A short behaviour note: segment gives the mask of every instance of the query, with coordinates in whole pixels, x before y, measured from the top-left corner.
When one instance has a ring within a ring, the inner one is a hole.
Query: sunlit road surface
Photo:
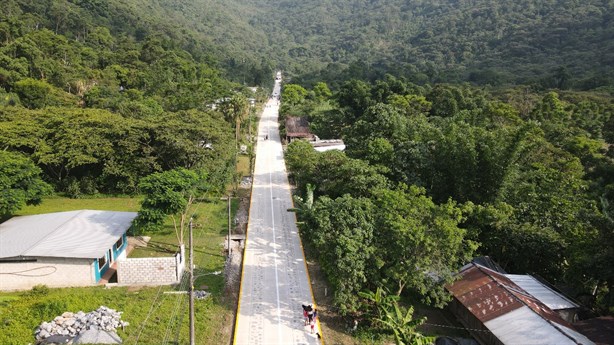
[[[290,189],[285,168],[277,121],[279,105],[275,98],[267,103],[260,121],[252,194],[238,311],[234,339],[234,345],[254,344],[321,344],[316,335],[311,333],[310,327],[304,325],[301,303],[314,303],[294,214],[287,211],[292,206]],[[273,94],[279,95],[279,84],[277,80]],[[319,332],[318,324],[315,332]]]

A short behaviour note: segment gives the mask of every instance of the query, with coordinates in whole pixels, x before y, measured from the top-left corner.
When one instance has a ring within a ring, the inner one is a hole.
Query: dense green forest
[[[96,35],[97,28],[106,28],[111,36],[119,41],[109,42],[98,42],[125,56],[126,62],[135,59],[125,41],[131,41],[141,44],[153,40],[158,41],[166,49],[170,48],[186,51],[197,61],[202,62],[221,70],[232,80],[246,82],[251,85],[270,83],[272,68],[266,59],[267,44],[262,44],[265,37],[242,20],[251,9],[247,6],[239,8],[229,6],[223,1],[157,1],[137,0],[125,1],[77,0],[73,1],[58,0],[31,1],[27,0],[7,0],[0,11],[0,43],[6,44],[27,32],[45,28],[70,40],[85,43],[99,38],[89,36]]]
[[[341,81],[356,78],[374,80],[388,73],[406,77],[416,83],[451,82],[470,82],[483,85],[531,84],[538,88],[587,89],[613,85],[614,44],[610,38],[614,36],[614,4],[606,0],[574,1],[570,0],[501,2],[492,0],[384,1],[353,0],[349,1],[312,0],[303,1],[239,0],[157,1],[135,0],[127,1],[67,0],[41,1],[9,0],[2,11],[6,18],[0,28],[0,38],[6,43],[18,30],[45,27],[68,38],[83,41],[96,26],[107,27],[113,36],[128,36],[139,42],[154,35],[168,45],[186,50],[198,60],[205,60],[216,65],[230,80],[250,84],[268,84],[273,69],[283,69],[297,81],[312,85],[318,81],[326,81],[334,90]]]
[[[154,172],[179,168],[204,169],[215,186],[220,189],[234,176],[236,140],[243,141],[247,139],[236,132],[249,113],[248,97],[265,98],[263,90],[257,94],[238,83],[230,82],[220,66],[223,48],[199,37],[197,32],[173,24],[161,7],[153,7],[149,13],[138,9],[145,4],[101,1],[11,1],[4,2],[0,17],[0,150],[6,151],[0,171],[21,171],[3,180],[3,203],[0,214],[10,214],[24,204],[39,201],[41,196],[54,190],[76,198],[85,194],[108,193],[137,193],[140,179]],[[39,173],[44,183],[36,179]]]
[[[165,46],[187,51],[196,61],[204,61],[220,70],[231,80],[249,84],[267,84],[274,69],[283,69],[297,81],[312,85],[318,81],[326,81],[334,89],[344,80],[355,78],[375,80],[387,73],[405,77],[415,83],[438,82],[471,82],[482,85],[530,84],[542,88],[571,88],[590,89],[613,84],[614,44],[610,38],[614,36],[613,4],[609,1],[593,0],[580,2],[568,0],[499,2],[492,0],[452,1],[372,1],[356,0],[339,2],[322,0],[292,1],[248,0],[150,1],[48,0],[42,1],[8,0],[0,13],[0,41],[5,44],[31,30],[46,28],[71,40],[84,43],[97,27],[106,27],[113,38],[130,39],[138,43],[155,38]],[[114,49],[125,49],[120,39]]]
[[[532,83],[542,87],[570,88],[591,88],[612,84],[614,56],[614,22],[612,1],[599,0],[578,1],[568,0],[544,1],[529,0],[504,2],[493,0],[423,0],[407,1],[397,0],[375,1],[358,0],[346,1],[316,0],[294,1],[248,0],[248,4],[265,10],[251,13],[250,23],[265,32],[276,49],[274,58],[283,69],[301,74],[299,79],[312,83],[322,79],[332,83],[340,79],[361,78],[375,79],[387,72],[406,77],[417,83],[469,81],[484,85]]]
[[[442,84],[420,86],[389,75],[373,84],[357,80],[348,81],[330,97],[318,97],[327,86],[319,84],[311,91],[296,85],[287,85],[282,93],[282,114],[306,114],[311,122],[311,129],[322,138],[341,137],[347,145],[346,152],[333,151],[318,153],[306,142],[291,142],[287,151],[287,163],[298,188],[297,212],[303,223],[301,230],[308,242],[315,248],[334,288],[335,300],[342,312],[353,313],[361,311],[359,292],[384,288],[397,294],[412,293],[437,306],[445,302],[443,287],[459,266],[475,255],[489,255],[510,272],[536,274],[578,296],[598,291],[594,306],[606,312],[614,307],[614,275],[612,269],[614,232],[614,102],[608,93],[556,92],[534,93],[523,87],[495,94],[470,86]]]

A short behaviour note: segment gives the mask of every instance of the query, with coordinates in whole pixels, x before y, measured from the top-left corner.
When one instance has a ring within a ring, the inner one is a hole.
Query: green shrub
[[[82,195],[81,186],[78,180],[74,178],[67,182],[64,193],[65,192],[66,196],[72,199],[77,199],[81,197]]]
[[[50,290],[49,289],[46,285],[40,284],[39,285],[35,285],[29,292],[28,294],[32,296],[44,296],[48,295]]]
[[[14,86],[14,91],[18,94],[22,104],[26,107],[32,109],[44,108],[47,104],[48,96],[53,87],[44,81],[37,80],[30,78],[17,81]]]

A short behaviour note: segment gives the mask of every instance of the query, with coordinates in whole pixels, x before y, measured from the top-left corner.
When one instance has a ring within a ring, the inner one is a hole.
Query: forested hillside
[[[264,58],[269,47],[262,42],[267,40],[264,34],[252,28],[243,20],[252,9],[248,6],[229,3],[222,1],[160,1],[134,0],[129,1],[67,0],[46,0],[40,1],[18,0],[9,0],[4,2],[0,14],[0,42],[6,44],[24,32],[45,28],[70,40],[85,42],[96,27],[106,27],[114,37],[128,37],[136,42],[142,42],[153,37],[161,41],[165,46],[185,50],[197,60],[206,62],[224,70],[227,76],[251,84],[268,83],[273,69]],[[118,51],[124,47],[117,46]]]
[[[373,78],[386,72],[408,77],[415,82],[447,82],[470,81],[481,84],[532,83],[545,87],[567,88],[571,87],[588,88],[611,84],[614,59],[614,5],[611,1],[595,0],[580,1],[564,0],[551,1],[537,0],[507,1],[485,0],[419,0],[409,1],[397,0],[375,1],[356,0],[348,1],[316,0],[295,1],[248,0],[255,7],[267,8],[271,11],[253,13],[249,23],[266,32],[279,55],[278,61],[283,68],[299,74],[315,73],[306,79],[310,81],[324,78],[330,81],[354,77]]]
[[[407,77],[414,82],[472,82],[484,85],[531,84],[543,88],[570,88],[589,89],[613,84],[614,44],[610,38],[614,36],[614,4],[605,0],[571,1],[526,0],[509,2],[490,0],[387,1],[269,0],[197,0],[145,1],[48,0],[42,1],[9,0],[1,11],[5,18],[0,26],[0,39],[6,43],[21,30],[45,27],[68,38],[83,42],[95,27],[107,27],[112,35],[126,35],[139,42],[153,35],[169,46],[186,50],[195,58],[213,63],[234,81],[250,84],[267,83],[273,70],[280,67],[297,79],[311,84],[324,79],[334,86],[336,81],[357,78],[373,80],[387,73]]]
[[[0,208],[0,215],[10,214],[26,202],[35,202],[52,189],[36,181],[37,174],[56,191],[73,197],[98,193],[136,193],[140,178],[153,173],[182,167],[205,171],[215,188],[223,188],[234,172],[235,130],[246,117],[248,109],[247,97],[264,97],[228,80],[223,68],[225,48],[199,32],[196,20],[178,19],[182,11],[175,11],[146,1],[42,1],[10,0],[3,2],[0,16],[0,150],[6,151],[0,171],[21,171],[3,181],[3,200],[11,200]],[[193,23],[194,29],[183,27],[180,23]]]

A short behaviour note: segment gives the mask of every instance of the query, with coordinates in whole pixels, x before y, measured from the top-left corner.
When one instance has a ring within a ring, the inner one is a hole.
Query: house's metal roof
[[[125,233],[138,213],[132,212],[98,211],[92,210],[80,210],[28,216],[14,217],[0,225],[0,258],[25,257],[55,257],[78,258],[99,258]]]
[[[574,330],[559,324],[554,323],[543,318],[528,307],[524,306],[489,321],[484,324],[503,344],[542,345],[574,345],[581,344],[586,345],[595,344],[586,337]]]
[[[614,344],[614,316],[604,316],[581,321],[574,324],[575,327],[590,339],[600,345]]]
[[[497,281],[474,266],[462,271],[462,278],[449,287],[450,292],[473,314],[483,323],[498,317],[522,306],[522,302],[513,295],[512,292],[505,288]]]
[[[498,338],[505,344],[593,344],[590,340],[573,330],[571,325],[566,322],[556,313],[538,299],[523,289],[506,276],[485,267],[473,263],[465,267],[461,272],[461,278],[447,288],[464,307],[476,317]],[[557,342],[556,339],[567,339],[568,342]],[[571,341],[572,337],[576,341]]]
[[[331,150],[337,150],[344,151],[346,147],[342,139],[333,139],[321,140],[316,136],[315,135],[316,140],[314,141],[310,141],[310,143],[314,148],[315,150],[319,152],[323,152]]]
[[[506,274],[505,276],[515,283],[517,285],[550,308],[550,309],[555,310],[575,308],[580,306],[561,294],[547,286],[532,276],[528,275],[522,275]]]

